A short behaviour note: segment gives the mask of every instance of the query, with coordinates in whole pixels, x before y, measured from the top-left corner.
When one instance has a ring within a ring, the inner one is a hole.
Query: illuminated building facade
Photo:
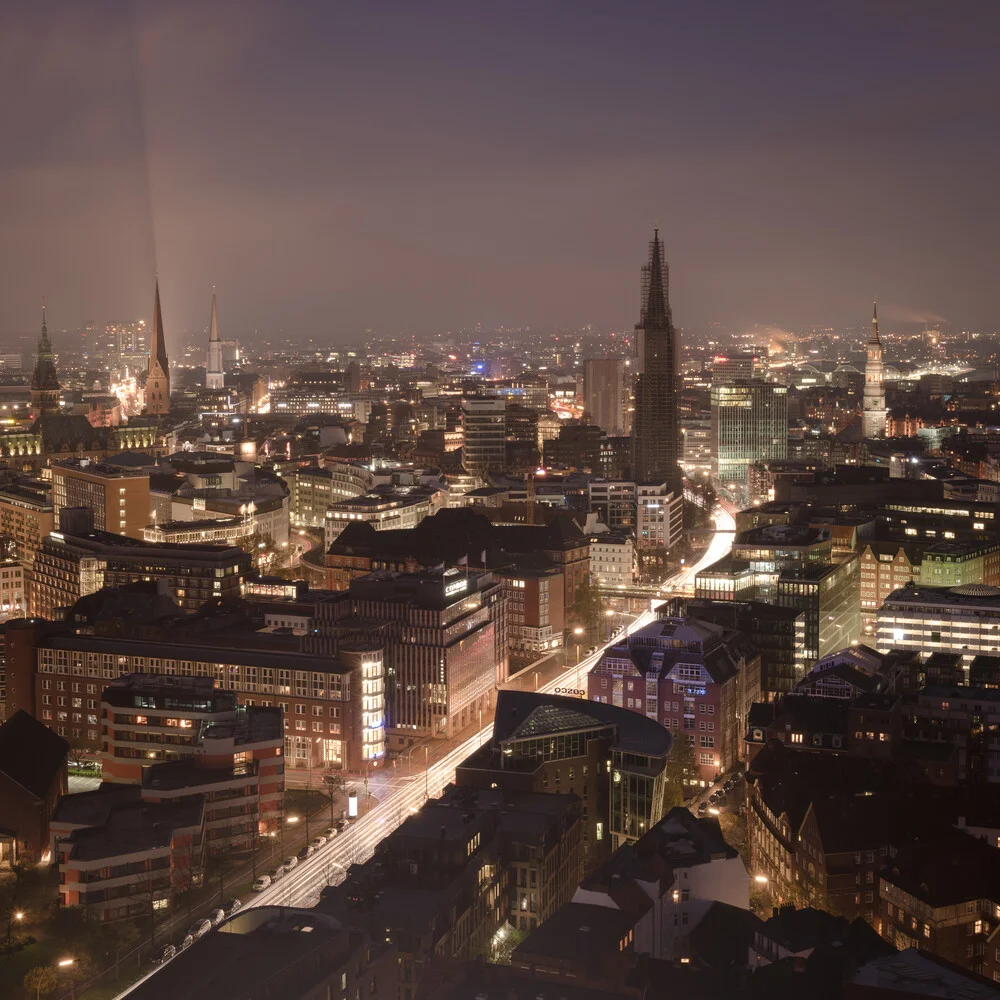
[[[873,308],[872,329],[866,348],[865,380],[863,398],[862,432],[866,440],[878,439],[886,437],[887,415],[884,381],[883,350],[879,335],[877,308]]]
[[[745,380],[713,385],[711,391],[711,457],[713,477],[721,483],[746,483],[749,463],[762,460],[785,458],[787,451],[788,422],[787,409],[787,387],[760,380]]]
[[[982,584],[972,584],[952,588],[919,586],[909,586],[893,592],[885,600],[876,615],[876,645],[880,652],[899,649],[933,653],[938,651],[960,653],[965,667],[979,654],[996,655],[1000,625],[1000,588]]]

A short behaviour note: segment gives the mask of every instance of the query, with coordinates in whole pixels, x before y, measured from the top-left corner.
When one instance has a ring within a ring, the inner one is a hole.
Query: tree
[[[666,764],[667,792],[666,808],[670,808],[684,804],[685,790],[689,782],[697,778],[697,766],[694,748],[686,733],[682,731],[675,736]]]
[[[599,591],[588,575],[576,589],[571,617],[579,626],[585,628],[592,639],[603,620],[603,607]]]
[[[48,966],[38,966],[30,969],[23,978],[23,987],[29,994],[33,994],[37,1000],[44,994],[52,993],[57,985],[57,977],[54,969]]]
[[[89,749],[86,743],[80,737],[69,739],[69,757],[72,765],[78,769],[82,767],[85,762],[85,755]]]

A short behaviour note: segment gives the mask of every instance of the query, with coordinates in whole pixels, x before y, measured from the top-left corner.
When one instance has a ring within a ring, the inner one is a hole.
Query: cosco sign
[[[557,688],[553,692],[558,695],[564,695],[580,697],[585,697],[586,691],[581,689]]]

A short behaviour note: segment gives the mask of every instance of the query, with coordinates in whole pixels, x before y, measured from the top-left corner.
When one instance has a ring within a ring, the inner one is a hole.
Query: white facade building
[[[636,536],[638,550],[662,548],[669,549],[681,541],[683,534],[683,495],[679,493],[667,493],[666,483],[638,483],[636,489]]]
[[[877,613],[876,624],[876,644],[880,652],[902,649],[931,653],[936,651],[960,653],[965,667],[979,654],[1000,655],[1000,588],[979,584],[968,584],[952,588],[904,587],[889,595]]]
[[[636,931],[634,946],[636,952],[671,961],[688,957],[688,937],[715,901],[749,911],[750,878],[739,852],[727,844],[715,820],[695,818],[685,807],[676,807],[635,844],[627,844],[616,853],[607,866],[615,874],[631,880],[650,897],[653,906]],[[586,880],[574,895],[573,902],[618,908],[610,893],[611,879],[602,871],[592,880]],[[651,851],[667,862],[674,873],[674,884],[663,893],[659,880],[649,881],[648,867],[638,860],[639,851]]]
[[[633,539],[625,534],[607,532],[590,536],[590,571],[592,580],[601,588],[609,589],[613,588],[624,589],[635,583],[637,567],[636,551]]]
[[[427,486],[404,486],[379,490],[350,499],[331,504],[326,511],[324,526],[325,545],[327,549],[352,521],[367,521],[376,531],[413,528],[426,517],[448,505],[448,493],[446,489]]]

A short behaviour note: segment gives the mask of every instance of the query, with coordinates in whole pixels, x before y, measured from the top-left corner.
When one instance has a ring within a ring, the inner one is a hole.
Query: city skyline
[[[23,98],[5,111],[3,268],[11,289],[0,306],[0,331],[28,334],[39,296],[47,294],[61,329],[110,316],[145,315],[152,272],[163,279],[168,342],[204,328],[209,286],[224,294],[228,335],[311,335],[323,342],[351,341],[370,327],[387,335],[499,326],[627,328],[634,313],[635,244],[658,223],[674,268],[677,323],[684,328],[772,323],[787,328],[861,322],[860,304],[878,296],[884,315],[992,330],[998,303],[987,277],[1000,263],[990,235],[997,221],[989,186],[997,136],[979,125],[995,89],[988,44],[1000,14],[983,5],[944,25],[932,9],[902,8],[853,4],[787,18],[788,5],[772,3],[748,12],[732,4],[721,27],[699,12],[637,4],[629,17],[612,18],[595,5],[495,12],[440,9],[423,18],[399,7],[392,16],[303,5],[292,18],[256,5],[174,5],[168,10],[111,5],[9,15],[5,67]],[[688,90],[664,83],[654,55],[662,50]],[[180,80],[171,68],[181,50],[186,66]]]

